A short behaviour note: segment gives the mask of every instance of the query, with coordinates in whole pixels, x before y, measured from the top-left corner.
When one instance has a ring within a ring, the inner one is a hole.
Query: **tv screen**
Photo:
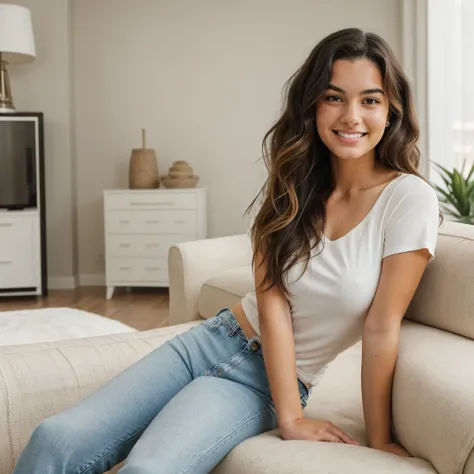
[[[37,207],[36,161],[36,144],[35,121],[5,119],[0,117],[0,209],[20,209]]]

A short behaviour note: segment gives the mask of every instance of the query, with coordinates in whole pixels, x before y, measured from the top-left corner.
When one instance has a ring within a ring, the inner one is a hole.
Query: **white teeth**
[[[364,135],[363,133],[353,134],[349,134],[341,132],[336,132],[338,135],[344,138],[354,139],[356,138],[360,138]]]

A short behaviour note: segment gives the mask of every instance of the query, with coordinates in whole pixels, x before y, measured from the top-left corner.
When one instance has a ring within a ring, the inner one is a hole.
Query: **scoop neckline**
[[[324,243],[335,244],[346,238],[353,233],[366,222],[377,206],[388,189],[396,182],[401,178],[407,176],[407,173],[403,173],[398,176],[392,180],[388,182],[376,200],[373,205],[363,219],[345,234],[342,236],[334,240],[328,238],[324,232],[323,235]]]

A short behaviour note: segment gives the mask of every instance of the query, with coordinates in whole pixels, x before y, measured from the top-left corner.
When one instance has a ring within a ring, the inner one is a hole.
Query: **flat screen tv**
[[[38,206],[37,164],[38,144],[37,121],[33,119],[15,119],[0,116],[0,209],[15,210],[19,209],[34,208]]]

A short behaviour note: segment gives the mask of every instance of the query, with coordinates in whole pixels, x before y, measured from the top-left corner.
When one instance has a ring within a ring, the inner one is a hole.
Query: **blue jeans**
[[[223,309],[214,317],[173,338],[144,357],[73,406],[45,420],[37,426],[20,457],[12,474],[82,474],[103,473],[126,458],[124,466],[119,470],[120,474],[151,474],[208,473],[238,444],[248,438],[277,427],[277,421],[267,378],[259,338],[248,340],[229,309]],[[306,405],[308,390],[298,379],[302,407]]]

